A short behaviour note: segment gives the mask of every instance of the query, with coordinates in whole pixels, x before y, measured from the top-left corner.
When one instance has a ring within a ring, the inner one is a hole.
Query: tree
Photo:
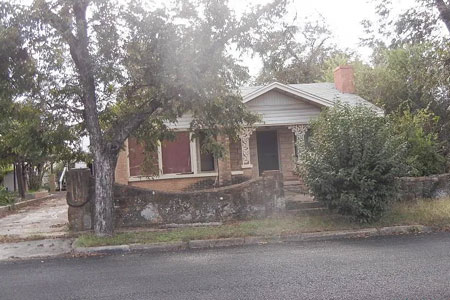
[[[67,159],[77,149],[75,144],[78,139],[73,133],[73,129],[65,124],[65,119],[60,116],[49,113],[46,109],[45,102],[35,101],[37,96],[43,96],[39,85],[45,78],[39,71],[38,64],[31,54],[29,34],[29,16],[23,7],[1,2],[0,7],[0,103],[1,107],[0,114],[0,165],[7,165],[14,164],[16,167],[19,191],[20,196],[24,198],[27,185],[35,189],[41,186],[42,178],[45,165],[49,160]],[[51,94],[45,97],[50,98]]]
[[[363,21],[366,31],[366,38],[362,38],[364,43],[374,48],[383,47],[390,47],[407,43],[415,44],[425,42],[435,42],[444,40],[450,37],[443,32],[446,30],[450,33],[450,2],[447,0],[416,0],[413,6],[398,14],[394,14],[393,3],[391,0],[377,0],[376,12],[378,16],[378,20],[374,23],[368,20]]]
[[[405,109],[413,113],[420,112],[420,110],[427,109],[438,117],[438,124],[432,129],[438,134],[439,142],[443,148],[441,153],[447,156],[450,151],[450,120],[449,107],[450,91],[449,70],[446,66],[450,60],[450,52],[448,47],[429,43],[424,43],[415,45],[406,44],[401,47],[380,50],[376,55],[373,67],[367,65],[356,69],[355,76],[356,89],[358,94],[383,108],[387,114],[402,114]]]
[[[28,54],[22,33],[24,16],[18,7],[4,2],[0,2],[0,108],[0,141],[4,139],[4,129],[7,125],[5,121],[11,114],[14,100],[30,92],[33,86],[33,80],[35,72],[35,67],[34,62]],[[25,183],[23,180],[23,176],[19,176],[18,184],[21,196],[25,197]],[[4,165],[5,149],[2,149],[0,159]],[[20,169],[20,174],[23,174],[22,169]]]
[[[64,120],[59,119],[50,114],[43,112],[30,103],[22,102],[13,104],[9,115],[4,117],[1,122],[2,124],[0,131],[0,162],[4,164],[12,163],[16,166],[19,191],[20,196],[25,197],[25,191],[27,186],[31,189],[40,189],[42,182],[42,178],[49,164],[56,161],[75,159],[81,152],[79,145],[79,139],[74,129],[66,124]]]
[[[337,209],[339,213],[350,216],[361,222],[369,222],[377,220],[383,213],[389,200],[393,197],[395,189],[394,178],[404,173],[404,146],[401,140],[395,137],[390,130],[390,125],[384,117],[378,115],[368,107],[362,106],[353,107],[338,103],[337,105],[322,112],[319,117],[311,123],[311,134],[305,145],[299,141],[297,145],[300,150],[298,162],[300,173],[317,200],[326,204],[329,208]]]
[[[276,1],[238,20],[223,1],[178,1],[174,9],[169,11],[163,8],[146,8],[138,1],[131,1],[124,5],[111,1],[98,1],[78,0],[53,1],[35,0],[32,13],[39,24],[43,38],[36,40],[36,47],[41,49],[44,57],[59,55],[61,76],[51,81],[57,86],[52,90],[65,96],[65,101],[56,101],[55,106],[78,114],[89,134],[91,151],[93,156],[95,175],[95,207],[94,228],[97,235],[110,235],[113,231],[113,192],[114,172],[118,154],[125,140],[132,132],[143,132],[149,140],[157,140],[166,129],[165,122],[173,121],[184,112],[191,110],[195,120],[192,124],[194,132],[211,123],[203,119],[212,119],[211,114],[215,121],[209,134],[236,133],[243,125],[255,121],[255,116],[246,112],[240,98],[235,92],[239,84],[247,78],[247,71],[226,51],[232,42],[237,43],[266,16],[278,14],[284,1]],[[51,49],[43,47],[50,42],[58,46],[59,53],[50,55]],[[233,115],[224,113],[233,111]]]
[[[339,50],[337,46],[330,41],[332,37],[331,32],[325,24],[323,19],[315,21],[307,21],[303,24],[295,25],[284,23],[280,24],[276,27],[264,27],[260,28],[252,43],[252,49],[261,59],[263,63],[262,69],[256,80],[257,83],[262,84],[277,81],[285,83],[309,83],[321,81],[324,74],[325,65],[327,60],[334,56],[341,55],[352,56],[351,52]]]
[[[438,174],[443,173],[446,169],[446,159],[441,155],[438,143],[438,135],[435,128],[438,123],[438,119],[433,113],[426,109],[417,110],[414,114],[407,110],[393,115],[391,123],[395,134],[401,137],[406,145],[406,163],[410,168],[409,173],[414,176],[427,176],[433,174]]]

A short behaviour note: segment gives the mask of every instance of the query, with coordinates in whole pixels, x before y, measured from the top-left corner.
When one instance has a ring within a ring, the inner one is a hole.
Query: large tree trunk
[[[95,199],[94,229],[96,236],[109,236],[113,234],[114,230],[114,199],[113,195],[114,179],[115,168],[117,160],[117,155],[111,154],[107,155],[99,152],[94,154]]]
[[[26,183],[24,171],[24,166],[23,162],[19,162],[17,163],[16,164],[16,175],[18,187],[18,191],[21,198],[23,199],[25,198],[26,188]]]

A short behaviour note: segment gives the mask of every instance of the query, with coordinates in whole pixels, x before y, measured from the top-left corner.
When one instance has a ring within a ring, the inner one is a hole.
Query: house
[[[229,155],[222,159],[217,160],[209,154],[200,152],[201,139],[191,140],[189,130],[191,118],[188,114],[182,116],[176,124],[170,124],[176,135],[175,141],[163,141],[153,157],[158,164],[159,176],[153,178],[147,177],[141,167],[144,160],[144,150],[133,138],[127,140],[118,160],[115,177],[118,183],[158,190],[177,191],[184,190],[200,185],[210,179],[219,178],[219,182],[224,184],[232,181],[233,177],[255,178],[261,175],[264,170],[280,170],[286,180],[292,180],[296,178],[294,171],[294,157],[296,153],[295,144],[296,140],[303,140],[310,120],[317,117],[323,108],[332,106],[338,101],[355,105],[370,105],[376,110],[381,110],[355,94],[353,70],[352,66],[342,66],[335,69],[334,76],[334,83],[288,84],[275,82],[266,86],[244,87],[239,90],[249,111],[262,115],[262,122],[244,129],[241,133],[238,141],[231,140],[227,137],[218,137],[229,151]]]

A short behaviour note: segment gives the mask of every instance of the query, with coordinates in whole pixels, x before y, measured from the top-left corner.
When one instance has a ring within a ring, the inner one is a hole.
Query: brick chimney
[[[343,93],[355,93],[354,75],[354,71],[352,66],[346,65],[345,66],[341,66],[337,67],[334,71],[334,80],[336,89]]]

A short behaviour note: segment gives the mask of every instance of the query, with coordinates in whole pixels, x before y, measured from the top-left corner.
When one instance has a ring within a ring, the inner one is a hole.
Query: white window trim
[[[170,173],[164,174],[163,171],[162,149],[161,141],[158,142],[158,162],[159,174],[159,178],[170,176],[174,176],[177,178],[183,175],[193,175],[198,173],[197,159],[196,152],[197,154],[196,145],[196,141],[192,139],[192,133],[189,133],[190,149],[190,154],[191,170],[192,174],[186,174]]]
[[[152,180],[158,180],[173,179],[190,178],[213,177],[217,177],[219,173],[213,172],[203,172],[205,173],[189,174],[164,174],[158,177],[140,176],[133,176],[129,178],[129,182],[147,181]],[[242,175],[245,173],[242,171],[231,171],[232,175]]]
[[[213,160],[214,166],[214,170],[210,171],[202,171],[201,168],[201,147],[199,138],[196,138],[195,140],[195,144],[196,150],[195,148],[196,154],[196,159],[198,171],[197,172],[198,174],[209,173],[217,173],[217,159],[214,158],[214,162]]]
[[[159,176],[155,177],[145,176],[130,176],[128,180],[131,182],[153,180],[169,179],[184,178],[207,177],[214,177],[218,176],[217,167],[217,162],[218,161],[214,160],[214,171],[206,171],[202,172],[201,169],[199,157],[200,157],[200,147],[198,139],[192,139],[192,133],[189,133],[190,145],[190,149],[191,167],[192,173],[188,174],[183,174],[173,173],[163,174],[162,148],[161,141],[158,142],[158,160]],[[231,171],[232,175],[244,175],[243,171],[239,170]]]

